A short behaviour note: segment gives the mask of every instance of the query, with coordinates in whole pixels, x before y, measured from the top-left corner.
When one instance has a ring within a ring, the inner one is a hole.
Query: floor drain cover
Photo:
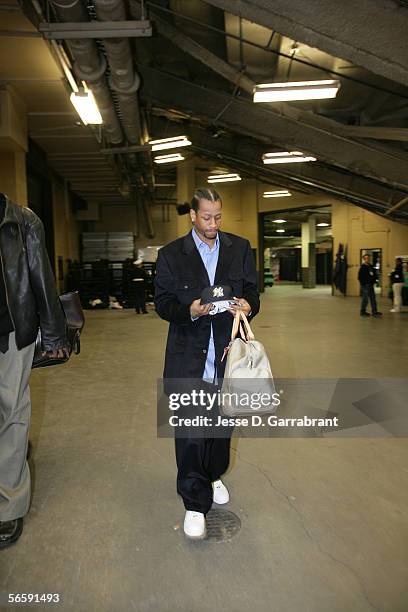
[[[207,535],[205,541],[220,542],[229,540],[235,536],[239,531],[241,527],[241,520],[237,515],[229,511],[218,509],[211,509],[209,513],[206,516]]]

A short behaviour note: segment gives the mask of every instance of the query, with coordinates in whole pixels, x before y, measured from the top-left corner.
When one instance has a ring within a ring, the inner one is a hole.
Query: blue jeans
[[[374,286],[371,284],[361,285],[362,296],[360,312],[362,313],[366,312],[366,308],[368,304],[368,301],[370,301],[372,313],[375,314],[377,311],[377,306],[375,294],[374,290]]]

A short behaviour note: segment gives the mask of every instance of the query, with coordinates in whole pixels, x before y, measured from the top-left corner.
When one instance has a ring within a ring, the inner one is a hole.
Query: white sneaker
[[[225,504],[229,502],[229,494],[228,490],[221,480],[217,480],[212,483],[213,489],[213,501],[217,504]]]
[[[389,311],[395,313],[397,312],[400,312],[400,310],[395,308],[394,308]]]
[[[185,515],[184,524],[184,532],[186,536],[192,539],[204,539],[206,535],[206,528],[205,517],[203,513],[192,511],[187,510]]]

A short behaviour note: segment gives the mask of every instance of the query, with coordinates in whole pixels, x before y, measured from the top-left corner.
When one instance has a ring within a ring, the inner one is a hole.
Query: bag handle
[[[254,340],[255,338],[247,318],[243,311],[237,310],[235,315],[234,322],[232,327],[231,336],[231,342],[237,337],[239,329],[243,330],[242,329],[241,323],[241,319],[244,325],[245,330],[246,340]],[[242,336],[242,330],[241,334]]]
[[[240,314],[242,321],[243,321],[247,337],[248,340],[255,340],[255,336],[251,328],[248,320],[244,312],[240,310]]]

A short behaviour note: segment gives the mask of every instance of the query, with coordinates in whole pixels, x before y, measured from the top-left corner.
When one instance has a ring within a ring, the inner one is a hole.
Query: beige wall
[[[8,152],[0,152],[0,192],[5,194],[13,201],[22,205],[27,206],[27,184],[26,171],[25,154],[23,151],[17,152],[12,151]]]
[[[25,104],[13,88],[9,85],[4,86],[0,85],[0,150],[7,151],[28,151],[27,117]]]
[[[257,189],[256,180],[246,180],[235,183],[228,183],[213,185],[220,194],[223,201],[223,212],[222,229],[242,236],[249,240],[253,248],[257,248],[258,236]],[[155,237],[151,239],[145,237],[143,227],[140,233],[140,237],[136,239],[137,248],[149,245],[163,245],[187,233],[191,228],[190,215],[178,216],[175,206],[156,206],[151,208],[155,232]],[[137,234],[137,220],[136,209],[130,206],[100,206],[99,217],[94,226],[94,231],[131,231]],[[207,180],[207,174],[196,169],[197,161],[193,158],[178,165],[177,196],[177,203],[190,202],[195,189],[199,187],[209,187]]]
[[[27,149],[27,118],[25,105],[13,89],[8,85],[0,88],[0,192],[5,194],[12,200],[26,207],[27,201],[26,160],[25,156]]]
[[[142,226],[140,229],[140,234],[135,240],[136,248],[141,248],[149,245],[156,246],[163,245],[173,240],[177,237],[177,214],[175,206],[165,205],[161,206],[152,206],[151,211],[155,233],[154,238],[149,238],[145,236],[145,232],[142,220]],[[94,231],[104,231],[109,232],[130,231],[137,235],[138,231],[136,207],[130,206],[115,206],[101,205],[99,212],[100,220],[95,222]]]
[[[74,215],[71,210],[67,192],[64,182],[57,179],[53,181],[53,214],[54,236],[55,270],[54,270],[59,292],[63,292],[65,288],[63,281],[58,279],[58,258],[62,256],[64,277],[67,275],[67,259],[79,260],[79,225]]]
[[[359,296],[359,284],[357,278],[358,269],[360,265],[360,249],[381,248],[383,260],[382,281],[382,292],[385,296],[388,286],[388,274],[393,269],[396,256],[408,254],[408,227],[404,225],[386,219],[356,206],[343,203],[334,203],[332,209],[332,223],[334,242],[334,253],[336,253],[340,242],[347,246],[347,257],[349,266],[347,280],[347,295]]]

